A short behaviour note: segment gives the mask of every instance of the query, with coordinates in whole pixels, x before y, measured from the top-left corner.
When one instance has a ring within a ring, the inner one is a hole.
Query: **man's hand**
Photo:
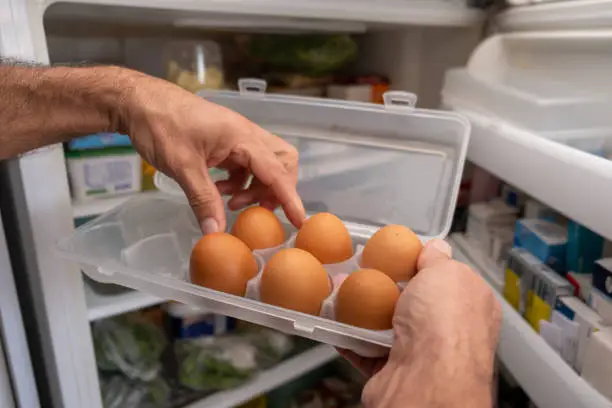
[[[296,150],[288,143],[264,130],[237,113],[208,102],[168,82],[129,70],[116,67],[64,68],[27,67],[0,64],[0,121],[4,125],[0,136],[0,160],[43,146],[98,132],[120,132],[130,135],[136,149],[147,161],[166,174],[176,179],[184,190],[204,232],[225,230],[226,222],[221,194],[233,195],[228,206],[234,210],[257,202],[270,209],[282,205],[287,217],[296,227],[300,227],[305,216],[303,206],[296,192],[298,157]],[[209,176],[208,167],[219,167],[229,171],[229,180],[214,185]],[[245,184],[251,175],[255,177],[246,190]]]
[[[482,279],[467,266],[452,260],[450,247],[445,241],[433,240],[425,246],[418,263],[419,272],[408,284],[398,301],[393,322],[395,333],[394,344],[387,359],[365,359],[350,352],[340,351],[343,355],[365,374],[371,377],[364,390],[363,400],[366,407],[491,407],[491,387],[494,357],[501,321],[501,308],[490,289]]]
[[[298,153],[292,145],[273,135],[238,114],[220,106],[208,102],[165,81],[142,75],[137,75],[122,107],[119,120],[123,131],[131,136],[134,145],[144,159],[178,182],[184,190],[204,232],[208,233],[225,229],[226,223],[221,194],[233,195],[228,204],[233,211],[257,202],[271,210],[281,204],[288,218],[296,227],[300,227],[305,215],[302,203],[296,191],[298,168]],[[219,182],[215,185],[209,177],[208,167],[215,167],[229,170],[229,180]],[[248,189],[243,189],[250,175],[255,176]]]

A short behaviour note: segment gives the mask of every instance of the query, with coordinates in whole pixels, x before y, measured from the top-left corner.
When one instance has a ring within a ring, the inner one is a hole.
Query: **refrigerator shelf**
[[[90,322],[100,319],[106,318],[147,307],[156,305],[163,302],[163,299],[138,291],[132,291],[116,294],[103,295],[95,291],[86,283],[84,283],[85,296],[87,307],[87,317]]]
[[[578,375],[533,329],[528,323],[503,297],[500,293],[494,291],[502,306],[503,320],[497,354],[501,360],[530,398],[538,407],[575,408],[611,408],[612,404]],[[486,276],[486,266],[478,261],[480,257],[478,250],[469,243],[462,234],[454,234],[449,239],[456,260],[466,263],[482,275]],[[485,280],[494,289],[490,282]]]
[[[250,27],[267,28],[286,27],[286,22],[292,22],[297,29],[308,29],[310,25],[314,30],[333,31],[333,27],[321,27],[321,21],[334,22],[333,21],[401,25],[442,26],[469,26],[484,19],[484,13],[459,2],[451,2],[443,0],[380,0],[374,8],[369,0],[300,0],[296,1],[276,0],[221,1],[205,0],[195,2],[184,0],[157,0],[153,1],[133,0],[112,0],[104,2],[103,7],[98,0],[78,0],[68,5],[54,5],[55,0],[46,0],[39,3],[40,13],[52,18],[89,18],[119,21],[165,21],[177,26],[241,28]]]
[[[584,28],[609,27],[612,21],[612,1],[608,0],[555,1],[551,0],[544,1],[540,0],[541,4],[532,4],[538,1],[519,1],[515,0],[514,3],[531,3],[528,8],[523,5],[509,8],[497,17],[498,24],[504,31],[551,30],[562,30]]]
[[[213,394],[203,399],[187,405],[185,408],[228,408],[237,406],[293,380],[308,372],[333,360],[339,356],[333,347],[325,345],[319,345],[258,374],[253,380],[237,388]]]
[[[545,138],[536,133],[497,121],[478,113],[459,108],[455,109],[469,119],[472,124],[471,142],[468,149],[467,159],[547,205],[608,239],[612,239],[612,219],[609,215],[609,209],[612,202],[612,161]],[[612,135],[607,138],[612,139]]]

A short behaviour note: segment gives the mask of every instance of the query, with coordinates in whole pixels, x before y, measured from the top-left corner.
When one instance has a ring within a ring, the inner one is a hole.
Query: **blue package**
[[[124,147],[131,146],[131,141],[129,136],[116,133],[100,133],[74,139],[68,143],[69,150],[84,150],[97,149],[109,147]]]
[[[507,184],[503,184],[501,191],[501,196],[504,202],[508,205],[520,209],[524,204],[526,197],[524,193],[513,187]]]
[[[565,299],[561,297],[556,299],[555,308],[558,311],[570,320],[574,320],[575,315],[575,311],[566,304],[567,303],[562,300]]]
[[[589,274],[593,272],[594,266],[596,261],[601,258],[603,252],[604,238],[585,227],[573,221],[569,221],[568,228],[568,242],[566,252],[566,267],[568,271],[580,274]]]
[[[514,241],[514,247],[523,248],[531,253],[541,261],[549,266],[558,273],[562,275],[566,275],[566,268],[565,264],[567,241],[567,231],[562,227],[549,221],[538,219],[521,219],[516,222]]]
[[[236,319],[220,315],[213,315],[211,314],[198,317],[184,318],[179,318],[170,316],[170,330],[174,338],[179,339],[194,338],[206,336],[220,335],[233,331],[236,325]]]

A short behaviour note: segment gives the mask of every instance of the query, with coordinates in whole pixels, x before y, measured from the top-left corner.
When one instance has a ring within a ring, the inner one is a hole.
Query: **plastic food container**
[[[141,158],[131,147],[123,148],[110,148],[98,150],[74,151],[69,151],[65,153],[73,197],[79,201],[95,198],[107,197],[136,192],[141,190],[142,185]]]
[[[224,81],[221,52],[217,44],[211,41],[185,41],[175,41],[169,42],[166,46],[165,54],[166,62],[166,79],[191,92],[196,92],[205,89],[219,89],[223,87]]]
[[[201,92],[202,97],[236,111],[294,144],[300,152],[299,191],[308,213],[324,210],[334,213],[344,221],[352,236],[355,247],[362,245],[381,226],[391,223],[405,225],[413,229],[424,242],[436,237],[445,237],[450,229],[470,134],[470,123],[455,113],[415,109],[416,95],[400,92],[387,92],[384,105],[266,94],[264,81],[240,80],[238,91]],[[95,280],[120,284],[164,298],[204,308],[212,313],[222,314],[351,350],[366,356],[383,355],[392,344],[393,331],[373,331],[342,324],[327,318],[312,316],[262,303],[254,299],[234,296],[190,284],[188,270],[190,251],[201,233],[184,195],[173,181],[158,174],[156,178],[158,188],[167,193],[167,197],[137,197],[77,229],[74,234],[59,243],[60,252],[66,257],[80,263],[84,272]],[[230,213],[228,217],[230,227],[236,214]],[[256,257],[265,260],[265,253]]]

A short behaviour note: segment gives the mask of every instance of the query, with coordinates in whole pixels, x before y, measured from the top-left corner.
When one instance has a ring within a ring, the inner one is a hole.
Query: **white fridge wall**
[[[394,89],[409,91],[418,95],[418,106],[424,108],[437,108],[440,103],[440,92],[446,70],[453,67],[465,65],[471,53],[482,39],[482,26],[479,24],[468,27],[437,28],[431,27],[412,27],[389,31],[371,32],[365,35],[361,44],[361,54],[357,64],[357,68],[365,72],[380,72],[388,76]]]

